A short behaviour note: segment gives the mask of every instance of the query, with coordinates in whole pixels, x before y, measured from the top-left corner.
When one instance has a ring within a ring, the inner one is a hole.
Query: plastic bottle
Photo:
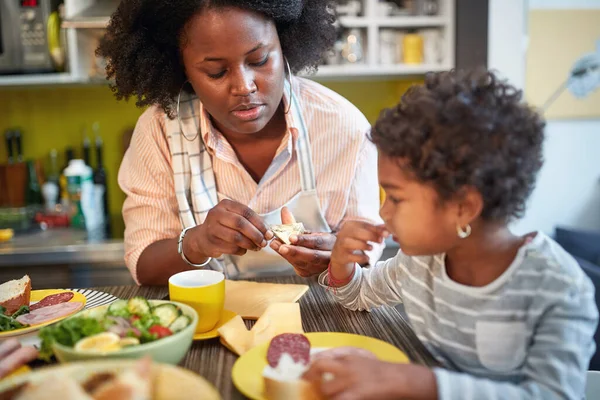
[[[74,214],[71,219],[71,225],[78,228],[84,228],[89,232],[93,231],[99,228],[100,222],[94,207],[94,195],[93,172],[91,168],[85,164],[84,160],[78,159],[69,161],[69,165],[64,172],[67,182],[67,189],[71,203],[75,208]]]

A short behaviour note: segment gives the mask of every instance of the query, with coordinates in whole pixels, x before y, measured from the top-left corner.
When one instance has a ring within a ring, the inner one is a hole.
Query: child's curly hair
[[[543,163],[542,149],[545,122],[539,114],[522,102],[522,92],[485,69],[479,69],[472,71],[454,71],[428,74],[423,85],[411,87],[403,96],[397,106],[383,111],[372,129],[371,139],[382,154],[398,159],[399,164],[420,181],[432,184],[442,200],[447,200],[460,193],[461,188],[472,186],[481,193],[484,204],[481,217],[487,220],[506,221],[521,217],[525,210],[527,199],[534,188],[537,174]]]

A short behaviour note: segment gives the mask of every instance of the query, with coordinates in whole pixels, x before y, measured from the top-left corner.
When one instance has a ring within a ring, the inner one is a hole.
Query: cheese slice
[[[299,235],[305,232],[304,224],[300,223],[294,223],[290,224],[273,225],[270,227],[275,236],[287,245],[291,244],[289,237],[293,234]]]
[[[237,315],[232,319],[218,329],[218,332],[221,338],[221,343],[230,350],[238,355],[242,355],[251,348],[252,335],[246,326],[241,316]]]
[[[226,286],[225,304],[224,308],[240,315],[244,319],[250,319],[257,320],[271,304],[278,303],[293,303],[299,300],[309,289],[308,285],[295,284],[282,284],[258,282],[226,280],[225,286]]]
[[[283,333],[304,333],[302,326],[300,307],[298,303],[275,303],[268,306],[265,312],[261,316],[251,330],[247,329],[242,319],[239,315],[234,318],[218,329],[221,339],[221,343],[230,350],[238,355],[242,355],[252,348],[258,345],[269,342],[273,337]]]
[[[304,333],[302,326],[300,307],[299,303],[275,303],[270,305],[256,323],[251,330],[252,336],[252,344],[255,346],[268,342],[274,337],[283,333]]]

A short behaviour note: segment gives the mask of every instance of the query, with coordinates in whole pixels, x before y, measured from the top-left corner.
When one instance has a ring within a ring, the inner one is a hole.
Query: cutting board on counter
[[[245,319],[256,320],[261,316],[270,304],[277,303],[293,303],[299,300],[306,292],[309,288],[307,285],[263,283],[246,281],[240,281],[226,280],[225,309],[232,311],[236,313]]]

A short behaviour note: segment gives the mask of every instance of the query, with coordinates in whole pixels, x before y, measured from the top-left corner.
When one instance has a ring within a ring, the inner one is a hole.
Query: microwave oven
[[[54,72],[56,69],[50,53],[48,42],[49,34],[54,34],[55,31],[49,33],[49,23],[52,13],[57,13],[61,0],[0,0],[0,74],[17,74]]]

